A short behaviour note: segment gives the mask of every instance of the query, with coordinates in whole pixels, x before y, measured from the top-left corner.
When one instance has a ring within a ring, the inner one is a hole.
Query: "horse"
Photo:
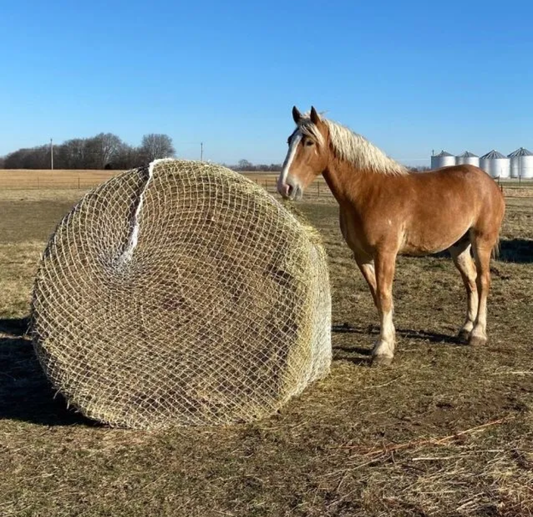
[[[369,288],[380,317],[380,333],[372,351],[372,365],[388,365],[393,361],[396,338],[393,317],[392,288],[397,255],[421,256],[449,250],[455,265],[461,274],[467,294],[467,314],[458,339],[474,347],[487,343],[487,299],[490,287],[490,259],[498,247],[500,231],[505,211],[504,197],[493,179],[480,168],[470,165],[456,165],[421,173],[413,173],[389,157],[366,139],[347,128],[320,115],[313,106],[307,115],[293,107],[292,113],[296,128],[288,139],[288,150],[277,183],[277,190],[283,198],[297,200],[317,176],[322,175],[339,205],[340,229]]]

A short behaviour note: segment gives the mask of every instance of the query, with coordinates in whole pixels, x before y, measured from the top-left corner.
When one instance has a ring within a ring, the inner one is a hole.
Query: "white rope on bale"
[[[138,239],[140,228],[140,222],[143,203],[145,194],[153,177],[155,166],[160,163],[168,161],[172,161],[172,158],[161,158],[163,159],[158,159],[151,162],[148,167],[148,178],[139,196],[139,201],[136,208],[131,225],[131,233],[126,247],[124,251],[121,255],[118,260],[119,267],[124,265],[130,262],[133,256],[133,253],[138,243]]]
[[[327,375],[331,361],[331,302],[326,255],[318,235],[251,180],[221,166],[199,162],[160,160],[146,168],[123,172],[86,195],[58,226],[40,262],[34,286],[32,305],[33,346],[48,378],[70,404],[89,417],[111,425],[139,429],[158,429],[172,426],[215,425],[252,421],[274,413],[311,383]],[[123,257],[122,268],[117,267],[117,257]]]

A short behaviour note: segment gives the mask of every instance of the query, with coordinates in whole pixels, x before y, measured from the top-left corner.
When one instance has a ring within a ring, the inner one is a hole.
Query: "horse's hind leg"
[[[493,238],[491,235],[475,234],[474,232],[473,249],[477,272],[476,282],[479,299],[478,311],[474,326],[469,338],[469,345],[477,346],[485,344],[487,340],[486,326],[487,320],[487,300],[490,288],[491,281],[490,276],[490,262],[492,250],[496,244],[498,238],[497,233]]]
[[[478,293],[476,283],[476,268],[471,256],[471,244],[468,238],[457,243],[449,249],[454,263],[461,275],[467,294],[467,311],[466,320],[458,335],[460,341],[467,342],[474,325],[478,310]]]

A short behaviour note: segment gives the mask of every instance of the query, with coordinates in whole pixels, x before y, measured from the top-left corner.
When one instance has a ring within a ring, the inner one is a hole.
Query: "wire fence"
[[[86,191],[100,185],[107,179],[115,175],[117,171],[106,174],[100,174],[94,175],[90,174],[70,175],[65,178],[58,176],[28,174],[25,178],[18,177],[14,178],[0,176],[0,189],[21,190],[48,190],[52,189],[63,190],[75,190]],[[533,179],[505,179],[495,178],[497,184],[506,197],[533,197]],[[306,198],[332,198],[332,193],[323,178],[319,178],[306,188],[305,194]],[[271,194],[277,194],[277,176],[272,174],[264,173],[247,174],[250,179],[264,188]]]
[[[329,197],[333,197],[331,192],[325,181],[321,179],[317,179],[310,185],[306,188],[305,193],[305,197],[318,198],[322,197],[326,198]],[[272,194],[277,194],[277,179],[256,179],[252,177],[251,179],[264,188],[268,192]]]
[[[529,180],[504,180],[497,178],[496,181],[502,193],[507,197],[533,197],[533,179]],[[332,198],[333,196],[327,184],[322,178],[319,178],[306,188],[305,193],[306,198]],[[277,179],[265,178],[254,178],[252,175],[250,178],[268,191],[273,194],[277,193]]]

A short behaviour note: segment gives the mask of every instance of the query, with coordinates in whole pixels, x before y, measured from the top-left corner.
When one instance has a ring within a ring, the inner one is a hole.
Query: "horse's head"
[[[328,132],[326,124],[313,106],[309,115],[302,115],[297,108],[293,106],[292,115],[297,127],[288,139],[289,148],[278,181],[278,191],[284,198],[297,199],[301,198],[306,187],[320,174],[327,168],[328,153],[327,142]]]

